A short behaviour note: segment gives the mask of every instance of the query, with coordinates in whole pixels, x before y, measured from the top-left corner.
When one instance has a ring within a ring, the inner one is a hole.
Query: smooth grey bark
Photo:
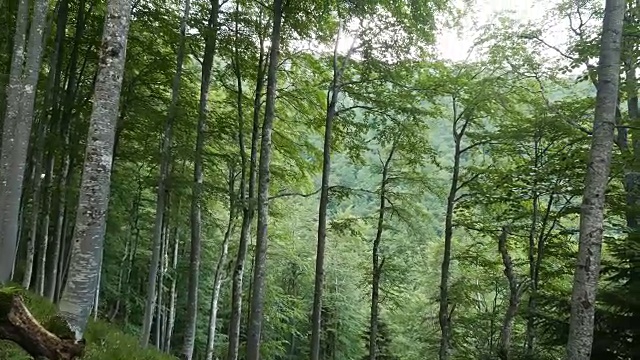
[[[605,194],[610,171],[618,97],[620,64],[623,21],[626,4],[625,0],[606,0],[600,49],[600,56],[598,68],[598,83],[592,140],[581,208],[579,246],[571,299],[571,311],[568,341],[566,351],[567,360],[588,360],[591,356],[593,340],[595,302],[600,266],[603,231]]]
[[[227,360],[237,360],[239,353],[240,329],[242,317],[243,278],[252,222],[255,214],[255,189],[257,174],[256,169],[258,154],[258,142],[260,134],[260,112],[262,105],[262,99],[264,83],[265,67],[264,38],[260,35],[259,40],[260,50],[257,71],[255,93],[253,107],[253,112],[249,166],[248,185],[246,181],[247,163],[244,141],[244,119],[242,105],[243,92],[239,50],[235,48],[235,59],[238,95],[237,100],[239,127],[238,138],[241,161],[240,193],[242,197],[242,223],[237,255],[235,260],[232,284],[231,315],[229,322],[229,328]]]
[[[372,247],[372,267],[370,315],[369,342],[369,349],[368,360],[377,360],[378,350],[377,343],[379,315],[379,301],[380,283],[384,261],[384,257],[380,260],[380,247],[384,226],[385,213],[387,209],[387,186],[389,182],[389,175],[390,167],[396,148],[395,141],[387,158],[383,164],[379,198],[378,219],[376,233]]]
[[[248,326],[247,351],[247,360],[258,360],[260,356],[260,343],[263,317],[266,269],[266,259],[268,243],[269,197],[271,150],[273,124],[275,117],[275,109],[277,78],[277,71],[279,59],[283,4],[281,0],[274,0],[273,8],[274,12],[270,54],[267,76],[267,87],[264,123],[263,121],[258,176],[258,202],[257,207],[258,219],[251,299],[250,319]]]
[[[12,57],[10,80],[7,92],[7,109],[3,127],[3,138],[0,159],[0,240],[0,283],[7,283],[11,278],[13,270],[18,239],[20,204],[23,186],[23,182],[34,112],[35,99],[43,50],[43,37],[48,7],[48,0],[37,0],[34,4],[33,19],[30,27],[26,58],[24,54],[24,41],[28,16],[28,1],[20,0],[18,12],[17,29],[14,39],[14,53]]]
[[[140,343],[142,347],[146,347],[149,341],[153,316],[155,310],[156,288],[156,281],[158,269],[158,264],[160,260],[160,246],[165,207],[167,192],[167,183],[171,158],[171,146],[173,142],[173,124],[177,114],[180,86],[181,81],[185,50],[186,30],[186,25],[190,12],[190,0],[186,0],[184,9],[184,13],[180,25],[180,35],[179,46],[177,55],[176,70],[173,80],[171,102],[169,106],[168,113],[164,126],[161,149],[161,160],[157,191],[156,212],[153,234],[153,247],[147,287],[147,295]]]
[[[353,50],[353,45],[340,65],[338,58],[338,47],[340,39],[342,26],[340,22],[336,38],[333,57],[333,77],[327,94],[323,159],[321,187],[318,215],[317,244],[315,269],[314,298],[312,313],[311,360],[320,360],[322,312],[322,302],[324,282],[324,265],[327,225],[327,209],[329,201],[329,187],[331,168],[331,149],[333,121],[337,114],[337,103],[341,88],[342,75]]]
[[[208,23],[208,28],[205,37],[205,49],[203,58],[200,96],[198,113],[197,134],[194,158],[194,178],[192,190],[192,197],[190,218],[191,224],[191,232],[190,261],[189,270],[186,327],[184,335],[183,347],[180,355],[183,360],[192,360],[195,344],[198,301],[199,272],[201,257],[201,216],[203,181],[203,160],[205,124],[209,113],[208,103],[213,59],[216,48],[219,11],[219,0],[210,0],[211,6]]]
[[[163,347],[165,352],[171,352],[171,341],[175,324],[175,320],[177,297],[177,270],[179,255],[179,245],[180,241],[178,229],[176,225],[173,230],[173,235],[174,243],[172,253],[172,260],[171,264],[172,272],[171,284],[169,294],[169,300],[166,330],[164,334],[164,343]]]
[[[229,189],[228,197],[229,216],[226,230],[223,239],[221,250],[214,274],[213,292],[210,305],[210,314],[209,318],[207,342],[205,357],[206,360],[213,360],[216,334],[218,309],[221,287],[223,280],[223,270],[226,263],[230,238],[233,230],[236,219],[235,182],[235,169],[230,164],[228,177]]]
[[[84,167],[82,177],[74,232],[69,275],[59,305],[60,314],[68,323],[71,330],[75,332],[77,340],[81,340],[90,315],[97,289],[99,275],[101,271],[102,255],[110,190],[110,180],[114,146],[115,129],[119,110],[119,101],[125,64],[127,40],[131,15],[131,0],[110,0],[107,5],[107,12],[103,31],[98,73],[93,96],[93,106],[86,146]]]

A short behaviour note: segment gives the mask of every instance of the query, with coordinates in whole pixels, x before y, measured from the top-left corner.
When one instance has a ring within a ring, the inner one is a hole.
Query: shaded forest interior
[[[510,12],[492,14],[488,23],[470,23],[487,1],[409,0],[4,0],[0,2],[0,121],[0,359],[44,358],[51,360],[91,359],[362,360],[539,360],[640,359],[640,189],[640,106],[638,100],[640,1],[556,0],[536,5],[542,16],[531,21]],[[473,37],[463,61],[440,55],[442,33],[459,30]]]

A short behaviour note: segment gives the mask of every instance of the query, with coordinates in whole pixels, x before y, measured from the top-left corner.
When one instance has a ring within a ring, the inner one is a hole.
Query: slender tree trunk
[[[452,252],[453,228],[453,219],[457,193],[459,189],[460,163],[462,152],[461,142],[470,120],[467,118],[463,119],[464,112],[459,113],[457,106],[457,99],[453,95],[453,123],[452,132],[454,140],[454,160],[450,190],[448,196],[445,216],[444,243],[444,251],[441,271],[439,305],[439,323],[441,331],[441,339],[439,353],[439,360],[448,360],[450,356],[451,344],[451,318],[453,309],[449,305],[449,289],[450,267]]]
[[[228,246],[236,218],[235,189],[235,170],[230,164],[229,169],[229,197],[228,201],[229,211],[229,217],[226,231],[223,238],[223,242],[221,247],[221,251],[214,274],[213,294],[211,300],[210,308],[209,327],[205,357],[206,360],[213,360],[217,322],[218,307],[222,282],[223,282],[223,270],[226,264],[226,260],[228,252]]]
[[[57,282],[56,287],[56,303],[60,300],[64,286],[65,286],[68,276],[69,264],[71,252],[71,246],[73,231],[75,227],[75,223],[72,219],[71,213],[77,209],[77,198],[69,196],[73,194],[68,190],[66,197],[67,206],[65,206],[62,222],[63,222],[61,237],[61,248]],[[73,159],[70,158],[69,167],[66,180],[66,184],[72,184],[73,176],[73,172],[72,170],[75,166]]]
[[[126,240],[125,245],[124,253],[121,259],[120,264],[118,275],[117,288],[116,293],[118,296],[108,316],[109,321],[113,322],[118,314],[121,303],[122,291],[124,284],[124,278],[127,265],[129,257],[131,251],[132,241],[132,236],[127,236]]]
[[[265,287],[267,246],[268,238],[268,223],[271,147],[273,124],[275,117],[275,109],[277,78],[277,71],[279,59],[283,4],[281,0],[274,0],[273,8],[274,12],[270,54],[267,76],[267,91],[265,109],[265,116],[262,129],[261,149],[260,151],[258,181],[258,219],[251,303],[250,319],[247,344],[247,360],[258,360],[260,356],[260,344],[263,315]]]
[[[209,111],[208,107],[209,89],[211,82],[211,73],[214,55],[216,47],[219,10],[219,0],[211,0],[211,6],[208,27],[209,31],[206,36],[205,52],[203,57],[202,76],[200,93],[199,112],[194,164],[194,180],[192,192],[191,217],[191,248],[188,285],[187,316],[187,322],[181,354],[183,360],[192,360],[195,343],[198,299],[199,274],[201,251],[201,209],[203,181],[203,157],[205,124]]]
[[[177,269],[179,256],[179,245],[180,241],[178,229],[176,225],[173,230],[174,245],[172,254],[172,274],[171,285],[169,295],[169,309],[167,317],[167,328],[164,335],[164,351],[168,353],[171,351],[171,342],[175,321],[177,297]]]
[[[498,355],[501,360],[510,360],[511,339],[513,323],[517,314],[520,301],[521,291],[521,284],[519,283],[515,274],[514,267],[511,257],[508,251],[507,244],[508,229],[505,226],[500,234],[498,244],[499,253],[501,254],[502,261],[505,268],[504,273],[509,285],[509,303],[503,321],[500,336]]]
[[[167,325],[167,308],[165,304],[165,280],[169,264],[168,252],[171,244],[171,232],[168,212],[170,208],[170,203],[165,210],[163,231],[162,254],[160,264],[161,264],[158,289],[159,296],[158,299],[158,329],[156,332],[156,346],[160,351],[164,351],[164,341]]]
[[[33,182],[33,192],[31,212],[31,226],[27,242],[27,251],[24,272],[22,282],[22,287],[26,289],[30,289],[33,276],[33,270],[35,259],[35,253],[38,225],[38,220],[40,213],[40,206],[41,186],[42,180],[40,167],[43,160],[41,150],[43,150],[41,146],[38,146],[38,155],[34,165],[32,174]],[[44,129],[39,132],[39,137],[45,137]],[[39,139],[37,143],[44,143],[44,139]],[[40,129],[45,128],[41,124]]]
[[[165,266],[164,259],[165,261],[166,243],[167,239],[165,229],[166,216],[163,216],[163,222],[162,229],[160,253],[161,255],[159,259],[159,269],[156,286],[157,288],[157,304],[155,314],[155,325],[154,344],[157,349],[161,351],[161,336],[162,320],[163,298],[163,290]],[[164,208],[163,211],[167,211]]]
[[[61,91],[62,65],[64,56],[64,47],[65,35],[68,19],[68,0],[61,0],[58,12],[58,16],[56,28],[56,36],[54,54],[50,71],[54,71],[55,75],[52,82],[51,113],[52,122],[56,121],[59,129],[61,126],[61,107],[59,92]],[[45,271],[47,279],[45,288],[43,294],[53,302],[55,297],[55,289],[57,280],[60,245],[58,234],[62,225],[60,219],[64,211],[64,203],[66,188],[61,188],[60,184],[64,179],[65,164],[63,162],[62,167],[62,173],[57,175],[55,184],[56,202],[53,204],[57,211],[57,217],[54,222],[51,255],[48,262],[49,266],[45,267]],[[51,171],[53,171],[54,160],[51,161],[52,166]],[[51,124],[51,133],[53,133],[53,124]],[[46,213],[48,223],[50,215]],[[53,196],[53,189],[51,189],[51,196]],[[52,152],[49,156],[53,156]]]
[[[530,282],[529,297],[527,312],[527,324],[525,336],[525,358],[529,359],[533,356],[535,337],[535,314],[537,307],[537,285],[534,280],[535,274],[536,255],[535,252],[536,246],[535,241],[538,229],[539,195],[535,183],[533,184],[532,205],[532,214],[531,225],[529,231],[529,241],[528,254]],[[534,142],[534,168],[538,170],[539,156],[539,142],[537,137]]]
[[[136,194],[134,198],[131,209],[132,219],[129,226],[130,230],[129,239],[127,240],[127,244],[131,243],[132,244],[125,249],[125,254],[123,258],[122,266],[123,276],[122,282],[118,286],[118,292],[119,297],[117,299],[110,317],[110,321],[114,321],[118,315],[118,314],[123,303],[125,304],[125,320],[127,317],[128,305],[128,301],[131,288],[130,284],[130,280],[134,262],[137,254],[137,250],[140,231],[139,226],[140,210],[143,185],[143,181],[139,179]]]
[[[43,50],[43,36],[48,6],[48,0],[37,0],[34,5],[33,20],[30,27],[25,65],[23,69],[24,51],[24,41],[28,16],[28,1],[20,0],[18,12],[17,29],[14,39],[14,51],[11,68],[10,81],[8,89],[6,117],[3,126],[3,136],[0,167],[0,255],[0,283],[4,283],[10,280],[15,262],[19,222],[20,202],[23,186],[23,182],[32,125],[36,93]]]
[[[102,270],[100,270],[98,273],[96,290],[94,300],[92,311],[93,311],[93,318],[95,322],[98,319],[99,313],[100,289],[101,291]],[[100,269],[103,266],[101,265],[100,265]]]
[[[237,99],[239,126],[239,143],[242,171],[241,177],[240,192],[243,202],[243,213],[240,237],[237,255],[235,262],[232,283],[231,318],[230,317],[227,360],[237,360],[239,353],[240,328],[242,317],[242,302],[244,269],[250,236],[250,232],[255,212],[255,208],[251,200],[255,198],[256,166],[258,154],[258,143],[260,126],[259,121],[261,107],[265,72],[264,67],[265,60],[264,47],[264,38],[260,36],[260,51],[257,72],[255,94],[253,108],[253,118],[249,167],[248,192],[245,184],[247,165],[244,141],[244,119],[242,107],[242,82],[239,51],[236,46],[235,55],[238,95]]]
[[[349,51],[345,59],[343,64],[339,65],[338,58],[338,48],[342,27],[340,23],[334,48],[333,69],[333,78],[327,96],[327,106],[326,111],[322,177],[321,189],[319,207],[319,215],[317,235],[317,247],[313,306],[312,321],[311,354],[311,360],[320,360],[320,349],[321,329],[322,299],[324,276],[324,265],[327,219],[327,210],[329,199],[329,181],[331,169],[331,153],[332,131],[333,122],[337,112],[336,108],[341,86],[341,77],[351,53],[353,46]]]
[[[45,280],[47,272],[46,270],[49,239],[50,212],[51,208],[52,184],[52,175],[54,168],[54,161],[53,154],[49,152],[45,161],[45,175],[43,189],[43,196],[42,213],[40,227],[40,245],[38,249],[38,259],[36,271],[36,291],[39,296],[44,296]]]
[[[88,135],[75,230],[69,276],[59,304],[60,313],[66,320],[78,340],[82,340],[98,285],[106,224],[106,217],[110,192],[110,180],[115,132],[115,127],[118,116],[120,95],[126,55],[127,38],[131,13],[131,0],[110,0],[107,5],[107,12],[102,39],[102,49],[100,57],[98,75],[93,98],[93,107]]]
[[[59,212],[63,216],[58,218],[58,228],[54,242],[54,248],[59,246],[60,265],[58,271],[58,277],[56,281],[56,298],[60,298],[64,280],[66,277],[66,263],[69,246],[66,247],[66,251],[62,251],[62,247],[66,240],[71,209],[74,207],[70,205],[70,191],[69,187],[73,175],[72,171],[74,167],[71,156],[70,135],[70,123],[77,96],[77,92],[79,85],[79,81],[82,77],[87,59],[87,58],[78,73],[79,54],[80,48],[86,25],[86,13],[91,14],[91,5],[88,11],[85,11],[85,0],[79,0],[74,32],[73,47],[70,56],[68,74],[67,78],[60,122],[60,134],[62,145],[62,170],[58,180],[58,190],[61,195],[59,203]],[[61,10],[68,7],[68,1],[63,0]]]
[[[162,231],[163,217],[167,193],[167,181],[169,173],[169,168],[171,160],[171,147],[173,140],[173,124],[176,117],[185,51],[186,29],[186,23],[190,13],[190,0],[186,0],[183,15],[180,26],[180,36],[176,67],[176,71],[174,75],[172,87],[172,96],[167,118],[165,122],[162,143],[162,149],[160,171],[158,182],[156,209],[156,214],[154,226],[152,255],[147,288],[147,298],[145,306],[145,311],[143,319],[143,327],[140,342],[142,347],[148,346],[153,315],[155,308],[155,294],[158,265],[160,258],[160,239]]]
[[[380,247],[384,224],[384,216],[386,211],[387,193],[386,195],[389,178],[389,173],[390,167],[396,148],[396,144],[394,143],[386,160],[383,164],[382,175],[379,198],[378,220],[376,234],[372,248],[372,271],[370,317],[369,342],[369,349],[368,360],[376,360],[378,355],[377,339],[378,335],[379,309],[379,295],[380,281],[385,258],[380,259]]]
[[[600,48],[600,59],[598,69],[598,84],[593,134],[581,210],[579,247],[571,301],[571,312],[567,352],[567,360],[589,360],[592,351],[595,302],[600,266],[603,229],[605,192],[610,171],[618,94],[621,47],[623,20],[626,2],[622,0],[607,0],[605,10]]]

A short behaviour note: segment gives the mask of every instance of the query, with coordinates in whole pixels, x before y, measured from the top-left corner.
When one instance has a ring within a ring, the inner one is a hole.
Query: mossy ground
[[[175,360],[175,358],[151,349],[143,349],[138,346],[137,339],[130,335],[125,334],[116,327],[110,324],[100,321],[95,322],[91,321],[85,335],[87,343],[86,353],[83,359],[88,360]],[[45,299],[40,298],[31,294],[24,293],[25,302],[29,309],[38,320],[45,323],[56,314],[55,306]],[[5,360],[32,360],[21,348],[10,342],[0,340],[0,359]]]

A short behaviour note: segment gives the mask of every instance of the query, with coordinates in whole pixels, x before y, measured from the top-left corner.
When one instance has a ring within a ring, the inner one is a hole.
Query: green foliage
[[[92,360],[124,360],[129,359],[152,360],[168,360],[175,358],[162,354],[155,350],[147,349],[149,350],[141,349],[136,338],[125,334],[115,326],[102,321],[93,322],[91,321],[85,336],[87,343],[86,353],[83,359]],[[36,319],[46,325],[48,329],[53,330],[49,327],[51,322],[56,316],[56,309],[49,301],[36,296],[27,292],[21,291],[25,298],[25,303]],[[31,358],[25,355],[24,351],[15,345],[5,341],[0,341],[0,358],[10,360],[26,360]],[[5,294],[10,293],[11,289],[3,288],[0,293]]]
[[[454,352],[453,359],[494,359],[509,296],[496,236],[503,225],[511,227],[508,248],[518,277],[525,287],[512,332],[513,353],[519,357],[526,339],[528,317],[534,316],[538,359],[552,359],[562,353],[576,246],[579,210],[594,106],[594,89],[587,76],[578,84],[560,73],[581,67],[598,52],[597,27],[591,22],[569,40],[570,64],[561,64],[543,55],[545,30],[502,16],[477,32],[476,57],[459,63],[433,58],[429,53],[439,24],[457,20],[456,3],[440,0],[389,1],[331,1],[291,0],[286,2],[272,145],[270,223],[262,358],[275,360],[308,359],[314,281],[318,200],[327,99],[335,70],[343,71],[333,135],[321,350],[325,359],[362,359],[368,354],[372,244],[376,233],[384,162],[394,149],[388,174],[380,254],[385,259],[380,286],[379,359],[436,359],[439,345],[438,301],[444,232],[453,232],[453,254],[450,285]],[[171,98],[182,3],[143,0],[136,3],[129,38],[107,224],[98,315],[112,322],[92,322],[88,331],[88,359],[169,359],[136,346],[145,304],[145,287],[151,255],[161,137]],[[229,220],[229,197],[239,198],[238,182],[247,179],[253,117],[261,124],[264,114],[264,94],[255,94],[268,46],[272,13],[267,2],[240,0],[224,3],[220,17],[205,133],[203,224],[203,253],[200,274],[196,354],[205,353],[212,288],[225,230],[230,229],[229,257],[224,267],[214,352],[219,359],[226,356],[231,279],[240,232],[240,219]],[[210,2],[195,1],[188,23],[187,50],[175,121],[166,223],[163,281],[159,288],[165,308],[175,280],[177,303],[171,353],[180,347],[184,331],[190,235],[190,206],[202,53]],[[63,190],[68,198],[64,244],[70,242],[106,1],[73,1],[70,6],[63,52],[57,109],[71,125],[70,147],[65,146],[57,128],[47,139],[47,148],[55,157],[53,177],[59,179],[65,154],[73,159],[68,187],[51,191],[55,206]],[[636,158],[629,149],[620,149],[615,158],[608,203],[605,293],[598,317],[601,355],[620,344],[621,329],[634,334],[638,304],[630,300],[638,293],[635,239],[622,224],[627,210],[624,174]],[[454,167],[455,136],[462,150],[452,229],[444,228],[444,213]],[[245,266],[241,334],[241,357],[244,346],[254,250],[252,241]],[[27,181],[23,214],[23,244],[29,235],[34,185]],[[29,305],[43,322],[53,316],[56,310],[43,299],[29,296]],[[0,22],[13,28],[16,0],[0,2]],[[10,51],[0,51],[0,87],[4,92]],[[19,359],[19,351],[5,344],[0,349],[0,358]],[[577,16],[573,0],[556,8],[558,14]],[[599,21],[600,5],[588,0],[583,10]],[[45,59],[53,54],[55,21],[46,46]],[[77,88],[66,91],[72,66],[76,66]],[[21,245],[16,276],[21,278],[26,249]],[[12,41],[7,31],[0,34],[0,46],[9,50]],[[84,6],[86,27],[77,32],[80,5]],[[342,39],[335,60],[332,51],[340,23]],[[621,125],[633,125],[630,115],[621,111]],[[355,39],[348,63],[344,43]],[[173,245],[178,245],[178,263],[173,269]],[[533,275],[531,263],[540,256],[538,272]],[[529,309],[532,298],[538,302],[534,315]],[[48,112],[40,98],[38,115]],[[229,191],[229,172],[237,186]],[[245,204],[255,207],[256,199],[250,196]],[[537,276],[539,287],[534,291],[530,284]],[[39,94],[46,92],[46,81],[41,81]],[[627,34],[638,29],[627,23]],[[620,101],[630,98],[624,90]]]

